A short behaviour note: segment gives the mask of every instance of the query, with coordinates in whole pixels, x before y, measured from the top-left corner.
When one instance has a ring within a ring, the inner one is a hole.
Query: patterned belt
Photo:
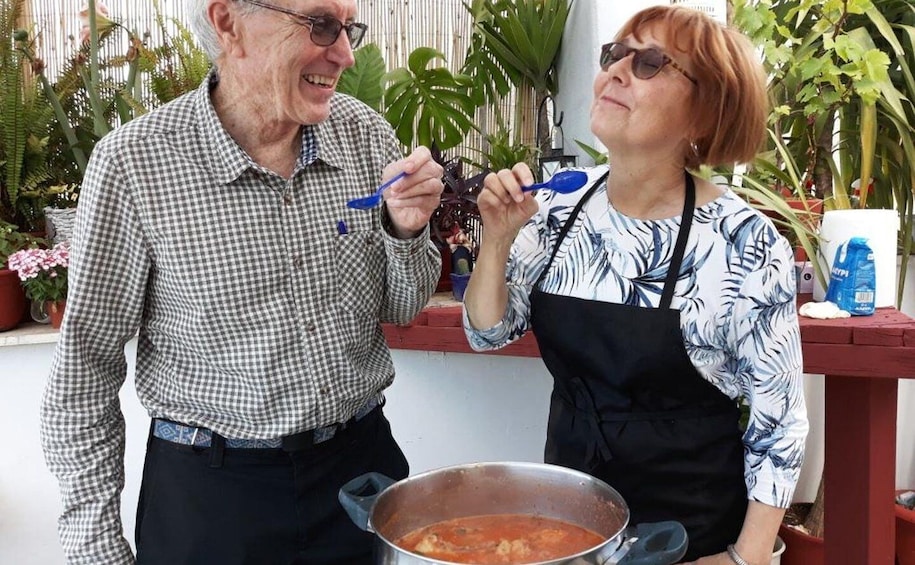
[[[357,411],[353,418],[347,422],[334,424],[279,438],[263,439],[226,438],[224,447],[231,448],[254,449],[275,449],[282,448],[293,449],[325,442],[331,439],[340,431],[345,429],[353,423],[363,419],[376,408],[384,404],[384,395],[380,393],[371,399]],[[167,420],[154,419],[153,432],[154,437],[178,444],[204,448],[210,447],[214,433],[210,429],[199,427],[190,426]]]

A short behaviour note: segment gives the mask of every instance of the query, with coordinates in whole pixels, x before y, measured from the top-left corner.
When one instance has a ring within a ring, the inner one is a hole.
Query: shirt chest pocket
[[[379,313],[384,294],[386,263],[384,245],[381,234],[376,231],[358,231],[338,235],[335,244],[335,266],[337,278],[338,299],[340,307],[357,314],[375,316]]]

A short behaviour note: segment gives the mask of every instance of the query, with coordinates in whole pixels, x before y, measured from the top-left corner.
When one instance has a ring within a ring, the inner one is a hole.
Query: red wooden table
[[[825,562],[831,565],[855,564],[893,565],[895,528],[894,511],[897,387],[899,378],[915,378],[915,320],[892,308],[881,308],[872,316],[835,320],[800,319],[805,373],[825,374],[826,427],[825,432]],[[408,326],[385,325],[384,330],[389,346],[395,349],[472,353],[461,328],[461,306],[438,299],[438,304],[428,307]],[[530,333],[508,347],[487,354],[532,357],[540,356],[534,338]],[[810,295],[800,295],[799,304],[810,300]]]

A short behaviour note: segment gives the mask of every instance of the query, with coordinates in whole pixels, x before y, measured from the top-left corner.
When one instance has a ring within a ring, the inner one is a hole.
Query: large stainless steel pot
[[[514,513],[542,515],[582,526],[604,536],[604,542],[584,552],[538,565],[669,565],[677,562],[686,553],[687,539],[685,528],[678,522],[665,522],[628,527],[629,509],[621,495],[606,483],[581,472],[553,465],[516,462],[497,462],[460,465],[431,471],[396,482],[383,475],[371,473],[356,478],[341,488],[339,499],[357,526],[376,534],[376,563],[383,565],[422,565],[447,563],[402,550],[393,542],[411,531],[440,521],[469,516]]]

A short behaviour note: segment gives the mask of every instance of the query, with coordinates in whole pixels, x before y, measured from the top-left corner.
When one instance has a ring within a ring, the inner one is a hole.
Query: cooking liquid
[[[605,541],[604,537],[582,527],[558,520],[539,516],[524,514],[502,514],[457,518],[432,524],[413,531],[395,541],[396,545],[407,551],[434,559],[456,563],[485,565],[500,564],[518,565],[553,560],[573,555],[590,549]]]

